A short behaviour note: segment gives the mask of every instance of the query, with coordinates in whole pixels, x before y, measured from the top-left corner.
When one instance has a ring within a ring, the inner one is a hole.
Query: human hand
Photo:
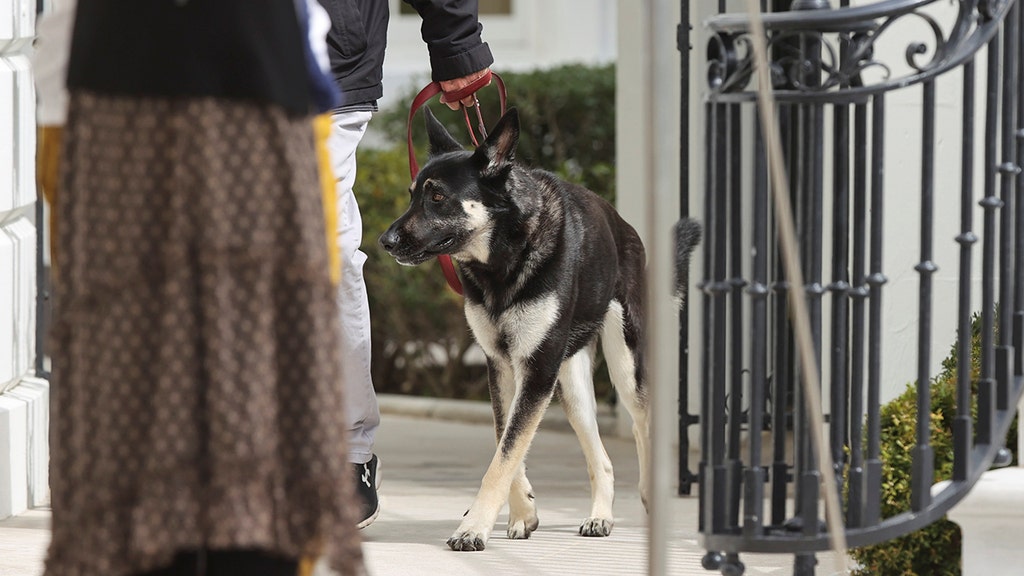
[[[468,86],[489,72],[489,68],[484,69],[463,77],[439,82],[441,88],[444,93],[449,93],[457,91]],[[446,104],[451,110],[458,110],[462,104],[468,107],[474,106],[476,99],[473,94],[467,96],[460,101],[448,102],[442,97],[442,102]]]

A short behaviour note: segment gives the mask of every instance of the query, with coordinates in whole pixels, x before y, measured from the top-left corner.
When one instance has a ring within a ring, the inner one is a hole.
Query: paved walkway
[[[638,473],[633,442],[607,436],[605,442],[616,471],[616,525],[609,538],[584,538],[577,535],[578,524],[589,511],[589,481],[583,456],[574,435],[565,431],[556,408],[536,438],[528,460],[530,478],[537,496],[540,527],[529,540],[511,541],[504,536],[505,514],[501,515],[485,552],[459,553],[450,551],[444,543],[471,502],[494,449],[493,431],[486,421],[487,407],[459,403],[430,408],[431,417],[409,415],[424,412],[422,402],[385,398],[383,423],[378,434],[377,451],[382,461],[382,512],[376,522],[362,532],[370,576],[467,576],[515,573],[533,576],[598,575],[646,575],[646,517],[637,492]],[[0,576],[35,576],[41,573],[41,563],[49,537],[49,512],[35,511],[0,522]],[[699,567],[703,551],[696,542],[696,497],[672,499],[672,513],[678,520],[668,555],[673,575],[712,575]],[[790,575],[792,560],[789,556],[743,555],[747,576]]]

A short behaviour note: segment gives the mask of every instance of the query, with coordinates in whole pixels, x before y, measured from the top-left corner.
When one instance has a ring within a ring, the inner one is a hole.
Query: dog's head
[[[495,213],[511,201],[506,191],[519,134],[518,112],[512,107],[498,122],[486,140],[474,151],[468,151],[450,135],[439,121],[425,108],[425,117],[430,148],[428,161],[411,186],[409,208],[379,238],[379,244],[401,264],[414,266],[440,254],[449,254],[461,261],[487,262]]]

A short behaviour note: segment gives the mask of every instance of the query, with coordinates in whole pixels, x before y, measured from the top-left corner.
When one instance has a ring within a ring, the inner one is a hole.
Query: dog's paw
[[[590,537],[604,537],[610,535],[613,525],[613,521],[609,519],[595,518],[587,518],[581,525],[579,529],[580,535]]]
[[[455,532],[447,541],[448,546],[455,551],[481,551],[485,549],[485,543],[488,537],[483,534],[475,532]]]
[[[539,518],[534,514],[530,519],[515,519],[510,518],[507,530],[507,537],[510,539],[528,539],[531,533],[537,529],[539,525]]]

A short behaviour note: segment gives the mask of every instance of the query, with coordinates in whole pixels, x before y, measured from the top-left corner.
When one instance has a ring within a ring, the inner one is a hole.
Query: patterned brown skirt
[[[361,573],[361,557],[347,464],[337,349],[338,331],[310,118],[292,118],[276,107],[224,100],[111,97],[73,93],[63,151],[56,323],[51,448],[53,536],[45,574],[53,576],[119,576],[153,569],[169,563],[177,550],[259,549],[293,558],[322,550],[343,574]]]

